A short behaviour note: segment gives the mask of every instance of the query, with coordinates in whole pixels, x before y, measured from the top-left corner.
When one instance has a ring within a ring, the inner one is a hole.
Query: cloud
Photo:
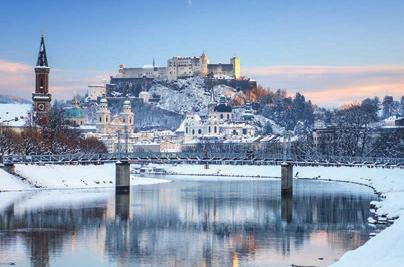
[[[359,66],[330,66],[308,65],[306,66],[282,66],[260,67],[247,68],[243,70],[243,74],[254,78],[261,84],[269,87],[273,89],[284,88],[292,93],[297,92],[301,92],[315,103],[328,106],[338,106],[345,103],[363,99],[363,98],[377,96],[382,97],[387,94],[399,97],[404,94],[404,65],[381,65]]]
[[[28,65],[23,63],[13,62],[8,61],[0,59],[0,73],[5,73],[7,74],[21,72],[25,72],[31,69],[32,68]]]
[[[100,83],[105,78],[109,77],[108,72],[104,72],[91,70],[73,70],[51,69],[50,76],[50,92],[53,96],[54,99],[70,99],[74,93],[82,93],[86,91],[87,85],[94,83]],[[26,99],[31,99],[31,95],[35,87],[35,79],[34,66],[22,63],[8,61],[0,59],[0,94],[14,95],[22,97]]]

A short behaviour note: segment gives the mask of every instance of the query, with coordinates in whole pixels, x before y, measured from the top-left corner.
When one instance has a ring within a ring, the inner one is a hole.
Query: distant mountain
[[[31,101],[20,97],[14,96],[4,95],[0,95],[0,104],[31,104]]]

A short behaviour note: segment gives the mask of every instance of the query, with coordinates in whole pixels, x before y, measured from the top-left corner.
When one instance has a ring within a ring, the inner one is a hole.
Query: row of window
[[[217,126],[214,126],[213,128],[213,133],[215,133],[216,135],[217,131]],[[209,134],[212,133],[212,130],[210,125],[208,128],[208,132]],[[186,134],[189,134],[189,129],[187,126],[185,130]],[[198,129],[197,133],[200,135],[201,133],[202,135],[202,129]],[[195,133],[195,129],[192,129],[192,135],[195,135],[196,131]]]
[[[102,120],[102,117],[99,117],[99,121],[101,124]],[[110,118],[106,117],[106,123],[108,123],[109,119]],[[129,121],[130,125],[132,122],[132,121],[130,118]],[[123,123],[125,123],[125,118],[123,118]]]

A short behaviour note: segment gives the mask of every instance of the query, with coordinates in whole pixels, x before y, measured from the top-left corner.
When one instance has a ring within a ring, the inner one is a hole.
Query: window
[[[185,130],[186,134],[188,134],[189,130],[188,132],[188,128],[187,126]]]
[[[123,117],[123,123],[125,123],[125,119]]]
[[[106,122],[108,122],[108,117],[106,117]]]
[[[214,126],[214,133],[217,133],[217,126]]]
[[[198,129],[198,134],[202,134],[202,130],[200,129]]]
[[[100,116],[99,118],[99,122],[102,122],[102,118]]]
[[[242,133],[243,131],[243,135],[246,135],[247,133],[247,129],[243,129]]]
[[[237,135],[237,131],[234,129],[232,133],[234,134],[232,135]]]
[[[195,135],[195,130],[193,128],[192,133],[192,135]]]
[[[224,118],[223,114],[220,114],[220,119],[223,119]]]
[[[211,133],[211,126],[208,127],[208,132]]]
[[[227,115],[227,119],[229,120],[230,119],[230,115],[228,113]]]

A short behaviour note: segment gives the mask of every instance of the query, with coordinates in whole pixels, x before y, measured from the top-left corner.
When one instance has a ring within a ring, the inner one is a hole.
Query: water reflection
[[[367,240],[368,232],[366,220],[369,215],[368,205],[375,197],[370,189],[353,185],[306,181],[295,183],[294,197],[281,197],[279,181],[207,182],[189,182],[177,181],[173,183],[133,188],[131,195],[114,195],[114,190],[100,191],[20,193],[12,203],[0,208],[0,259],[4,262],[15,262],[23,266],[90,266],[130,265],[147,266],[247,266],[288,266],[292,264],[326,266],[338,258],[347,250],[355,248]],[[324,261],[318,261],[318,257],[324,257]]]

